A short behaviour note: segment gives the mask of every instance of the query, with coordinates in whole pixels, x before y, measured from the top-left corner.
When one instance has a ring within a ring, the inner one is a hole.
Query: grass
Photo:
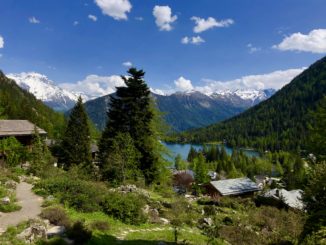
[[[11,203],[5,204],[0,201],[0,212],[4,212],[6,213],[16,211],[22,209],[20,208],[22,207],[15,203],[16,200],[15,193],[14,191],[10,191],[4,187],[2,186],[0,186],[0,199],[4,198],[5,197],[9,197]]]
[[[17,235],[22,232],[22,231],[28,227],[28,222],[23,222],[18,225],[19,226],[13,227],[8,227],[7,231],[0,236],[0,244],[3,245],[24,245],[27,243],[25,243],[21,240],[17,238]]]

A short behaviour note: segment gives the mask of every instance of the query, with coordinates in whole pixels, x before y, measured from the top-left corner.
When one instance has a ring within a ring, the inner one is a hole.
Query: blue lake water
[[[170,152],[171,154],[172,155],[167,157],[168,160],[173,160],[179,153],[183,159],[186,160],[191,147],[192,145],[196,150],[200,150],[202,149],[204,145],[202,144],[182,144],[168,143],[162,142],[162,143]],[[254,150],[242,149],[244,153],[248,156],[253,157],[259,157],[260,154]],[[227,154],[231,155],[234,149],[226,146],[224,146],[225,150],[226,150]],[[208,147],[212,146],[216,146],[216,143],[215,145],[211,145],[207,144],[206,146]],[[222,145],[217,145],[221,150]]]

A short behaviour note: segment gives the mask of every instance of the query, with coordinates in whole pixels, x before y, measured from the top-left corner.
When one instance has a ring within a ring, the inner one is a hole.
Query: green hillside
[[[179,135],[179,141],[190,142],[201,142],[225,140],[229,145],[234,146],[252,147],[263,150],[293,150],[304,149],[308,134],[308,124],[312,123],[310,112],[315,110],[319,102],[326,94],[326,56],[315,63],[285,86],[269,99],[263,102],[239,115],[223,122],[200,129],[187,132],[183,134]]]
[[[0,71],[0,119],[25,119],[30,121],[36,124],[40,127],[44,129],[48,132],[49,136],[56,138],[60,133],[64,125],[64,117],[62,114],[55,112],[50,108],[45,105],[33,95],[20,88],[14,81],[8,78]]]

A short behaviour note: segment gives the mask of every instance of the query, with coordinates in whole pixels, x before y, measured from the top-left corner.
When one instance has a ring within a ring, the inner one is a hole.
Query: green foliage
[[[145,204],[145,200],[141,196],[137,194],[131,193],[122,194],[117,192],[109,192],[105,197],[103,204],[103,211],[107,214],[112,216],[115,218],[120,220],[125,223],[129,224],[138,225],[142,223],[146,222],[147,218],[143,212],[143,208]]]
[[[67,236],[71,239],[73,239],[75,244],[81,244],[79,245],[87,244],[87,242],[91,239],[92,235],[92,231],[89,230],[85,225],[83,221],[77,221],[69,228],[67,232]]]
[[[42,128],[47,131],[49,136],[53,138],[59,138],[60,134],[61,134],[65,124],[64,117],[62,114],[55,112],[50,108],[45,105],[39,100],[36,99],[35,96],[24,90],[19,87],[13,80],[9,79],[0,71],[0,118],[11,119],[23,119],[28,120]]]
[[[40,215],[41,218],[49,220],[50,223],[57,226],[62,226],[69,227],[70,225],[70,221],[65,211],[62,207],[58,206],[53,206],[51,207],[50,207],[43,209]]]
[[[198,157],[194,159],[194,169],[195,179],[196,183],[201,184],[201,183],[205,183],[208,181],[208,177],[209,177],[207,173],[208,173],[207,165],[205,159],[204,155],[200,153]]]
[[[124,184],[128,181],[137,181],[137,179],[141,177],[141,173],[139,170],[139,162],[140,154],[135,147],[134,142],[130,135],[127,133],[118,133],[115,137],[112,142],[111,151],[107,155],[107,159],[105,165],[102,164],[102,174],[105,179],[115,184]]]
[[[45,171],[48,170],[49,165],[53,164],[53,159],[51,154],[49,150],[46,145],[44,138],[41,138],[36,128],[35,129],[35,133],[33,139],[31,152],[29,153],[30,157],[30,161],[31,165],[29,171],[31,173],[38,176],[42,176]]]
[[[269,99],[246,111],[238,116],[232,118],[221,123],[215,124],[205,128],[190,131],[179,136],[180,141],[202,142],[219,141],[226,140],[229,145],[234,146],[253,147],[257,149],[263,150],[277,151],[282,150],[297,151],[306,147],[306,143],[309,134],[307,126],[313,122],[309,111],[315,111],[317,106],[320,101],[326,94],[326,56],[312,65],[300,75],[295,78],[292,82],[285,86],[273,96]]]
[[[175,169],[178,170],[186,170],[187,168],[187,162],[185,162],[182,158],[180,154],[178,154],[175,158]]]
[[[5,162],[8,167],[14,167],[21,163],[25,160],[27,159],[27,151],[17,139],[13,137],[8,137],[10,138],[5,138],[1,140],[0,141],[0,154],[4,156],[5,156]]]
[[[318,106],[316,111],[311,113],[312,118],[314,119],[310,126],[310,134],[309,149],[316,157],[318,162],[321,161],[326,161],[326,150],[325,152],[326,144],[326,132],[325,128],[326,122],[326,95],[320,102]]]
[[[88,212],[97,211],[101,210],[101,203],[104,199],[105,192],[107,191],[106,187],[103,184],[84,180],[81,180],[69,175],[69,171],[68,173],[59,176],[53,177],[46,179],[42,179],[40,182],[36,183],[34,188],[37,193],[44,196],[50,195],[54,195],[60,202],[81,211]]]
[[[143,171],[147,185],[153,182],[158,171],[156,163],[157,159],[154,149],[156,139],[152,129],[152,122],[154,115],[151,106],[150,92],[143,78],[145,73],[141,70],[136,70],[134,67],[128,70],[129,77],[122,77],[127,87],[118,87],[116,93],[116,94],[110,96],[110,107],[108,113],[108,121],[99,144],[99,150],[100,166],[102,169],[105,164],[109,153],[112,149],[115,136],[119,133],[129,133],[134,142],[135,147],[140,153],[140,170]]]
[[[90,139],[90,135],[89,120],[83,106],[81,97],[79,97],[78,101],[75,106],[72,110],[69,117],[68,124],[62,139],[61,148],[61,154],[59,160],[63,165],[65,169],[69,169],[73,165],[82,165],[89,166],[91,160]]]

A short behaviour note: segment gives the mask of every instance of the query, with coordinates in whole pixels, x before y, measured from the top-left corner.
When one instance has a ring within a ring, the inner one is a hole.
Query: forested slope
[[[309,123],[313,123],[311,119],[311,111],[315,110],[319,102],[326,94],[326,56],[315,63],[285,86],[269,99],[263,102],[239,115],[223,122],[200,129],[187,132],[179,135],[178,141],[202,142],[224,140],[231,146],[238,146],[253,147],[263,150],[292,150],[303,149],[307,140]]]

